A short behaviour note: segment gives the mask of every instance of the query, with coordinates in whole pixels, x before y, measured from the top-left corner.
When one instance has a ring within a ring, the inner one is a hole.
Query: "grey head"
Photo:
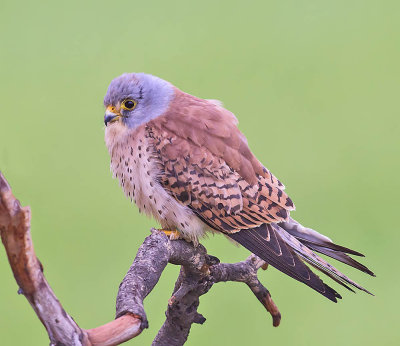
[[[116,121],[122,121],[128,128],[135,128],[163,114],[168,108],[174,94],[174,87],[168,82],[152,75],[143,73],[125,73],[111,81],[104,99],[104,105],[106,109],[104,120],[106,126]]]

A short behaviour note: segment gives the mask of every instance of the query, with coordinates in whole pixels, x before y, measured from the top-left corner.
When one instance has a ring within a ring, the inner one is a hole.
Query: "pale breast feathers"
[[[149,134],[145,125],[133,130],[128,129],[124,126],[119,124],[114,124],[106,129],[106,143],[110,153],[111,159],[111,169],[114,175],[119,181],[127,197],[137,205],[140,211],[158,220],[163,228],[172,230],[177,229],[187,238],[196,243],[198,238],[202,236],[206,230],[206,225],[196,217],[191,209],[183,205],[176,199],[165,189],[160,184],[160,176],[162,176],[163,169],[153,147],[153,139],[149,138]]]

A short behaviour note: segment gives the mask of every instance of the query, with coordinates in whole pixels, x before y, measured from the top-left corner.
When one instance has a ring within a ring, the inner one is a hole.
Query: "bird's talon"
[[[180,231],[174,230],[173,231],[169,230],[160,229],[158,230],[164,233],[165,233],[170,240],[175,240],[180,239],[182,238],[180,233],[178,232]]]

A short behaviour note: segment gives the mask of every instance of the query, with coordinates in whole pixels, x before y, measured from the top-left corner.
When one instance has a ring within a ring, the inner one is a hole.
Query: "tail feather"
[[[301,241],[287,232],[284,228],[280,227],[280,224],[273,224],[273,226],[277,231],[282,238],[302,259],[316,268],[339,283],[344,287],[349,288],[346,284],[352,285],[353,286],[372,295],[372,293],[367,290],[363,287],[349,278],[319,256],[314,252],[305,244]],[[338,255],[337,257],[346,256],[352,260],[349,256],[343,253],[338,252],[331,257]],[[331,249],[323,249],[324,251],[332,256]],[[357,262],[353,260],[355,262],[361,266],[363,266]]]
[[[305,227],[293,219],[289,217],[289,221],[285,222],[279,223],[279,226],[302,242],[305,241],[311,244],[322,246],[329,249],[346,253],[357,256],[365,257],[364,255],[358,252],[348,248],[333,243],[331,239],[325,236],[310,228]]]
[[[322,271],[324,274],[328,276],[333,280],[339,284],[344,287],[348,290],[354,293],[357,293],[352,288],[336,277],[328,272],[326,272],[323,270],[317,265],[303,256],[299,254],[299,257],[303,259],[306,262],[314,268],[318,270],[318,271]]]
[[[328,242],[318,242],[312,241],[305,239],[300,238],[302,237],[295,237],[298,239],[302,242],[304,243],[306,242],[311,245],[315,245],[319,246],[335,251],[353,255],[361,257],[366,257],[361,253],[356,251],[340,245],[333,243],[332,241]]]
[[[299,281],[307,285],[334,302],[341,298],[340,294],[326,284],[314,273],[307,267],[291,247],[283,240],[278,232],[273,228],[271,224],[264,224],[256,228],[243,230],[238,232],[229,234],[230,237],[242,245],[256,255],[279,270]]]
[[[375,276],[375,274],[365,266],[352,258],[345,253],[344,253],[340,251],[336,251],[329,248],[305,241],[301,241],[302,243],[312,250],[321,253],[353,267],[368,274],[372,276]]]
[[[375,277],[375,274],[365,266],[352,258],[347,254],[364,257],[364,255],[351,249],[335,244],[330,239],[311,229],[303,226],[299,223],[291,218],[288,220],[290,221],[279,223],[279,226],[310,249],[328,256],[342,262],[368,274]]]
[[[329,238],[311,229],[304,227],[292,219],[286,222],[268,224],[264,224],[256,228],[250,229],[245,229],[238,232],[229,234],[230,237],[245,247],[259,257],[279,270],[297,280],[307,285],[334,302],[342,297],[336,291],[324,283],[304,262],[322,272],[347,289],[354,292],[351,286],[372,295],[372,293],[342,273],[325,260],[316,254],[314,251],[319,252],[356,268],[368,274],[375,276],[374,273],[365,266],[351,258],[348,254],[364,256],[358,252],[333,243]]]

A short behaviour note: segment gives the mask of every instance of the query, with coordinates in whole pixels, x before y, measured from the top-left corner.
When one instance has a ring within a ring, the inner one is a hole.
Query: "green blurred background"
[[[199,310],[208,320],[202,327],[194,324],[187,345],[252,344],[304,345],[400,345],[399,322],[398,230],[394,218],[398,212],[400,128],[399,114],[400,6],[399,1],[204,1],[198,2],[178,1],[17,1],[1,0],[0,5],[0,68],[1,80],[0,167],[22,203],[32,207],[32,234],[37,254],[44,265],[47,278],[65,308],[83,328],[92,328],[113,319],[118,286],[144,238],[155,223],[139,213],[124,196],[109,170],[109,158],[103,140],[103,96],[111,79],[124,72],[142,71],[157,75],[199,97],[219,99],[239,117],[240,125],[257,157],[284,182],[297,207],[294,217],[345,245],[368,254],[364,262],[378,274],[375,279],[346,267],[346,273],[375,293],[376,297],[349,293],[332,283],[343,294],[344,300],[336,305],[272,268],[261,274],[261,279],[270,290],[283,315],[281,327],[274,329],[269,316],[244,284],[217,284],[201,301]],[[24,297],[19,295],[3,249],[0,245],[0,345],[48,345],[47,334]],[[164,320],[164,312],[178,271],[178,267],[168,266],[155,290],[144,302],[151,328],[127,344],[149,345]],[[210,253],[225,261],[240,261],[248,255],[247,251],[233,246],[224,237],[216,236],[203,241]]]

